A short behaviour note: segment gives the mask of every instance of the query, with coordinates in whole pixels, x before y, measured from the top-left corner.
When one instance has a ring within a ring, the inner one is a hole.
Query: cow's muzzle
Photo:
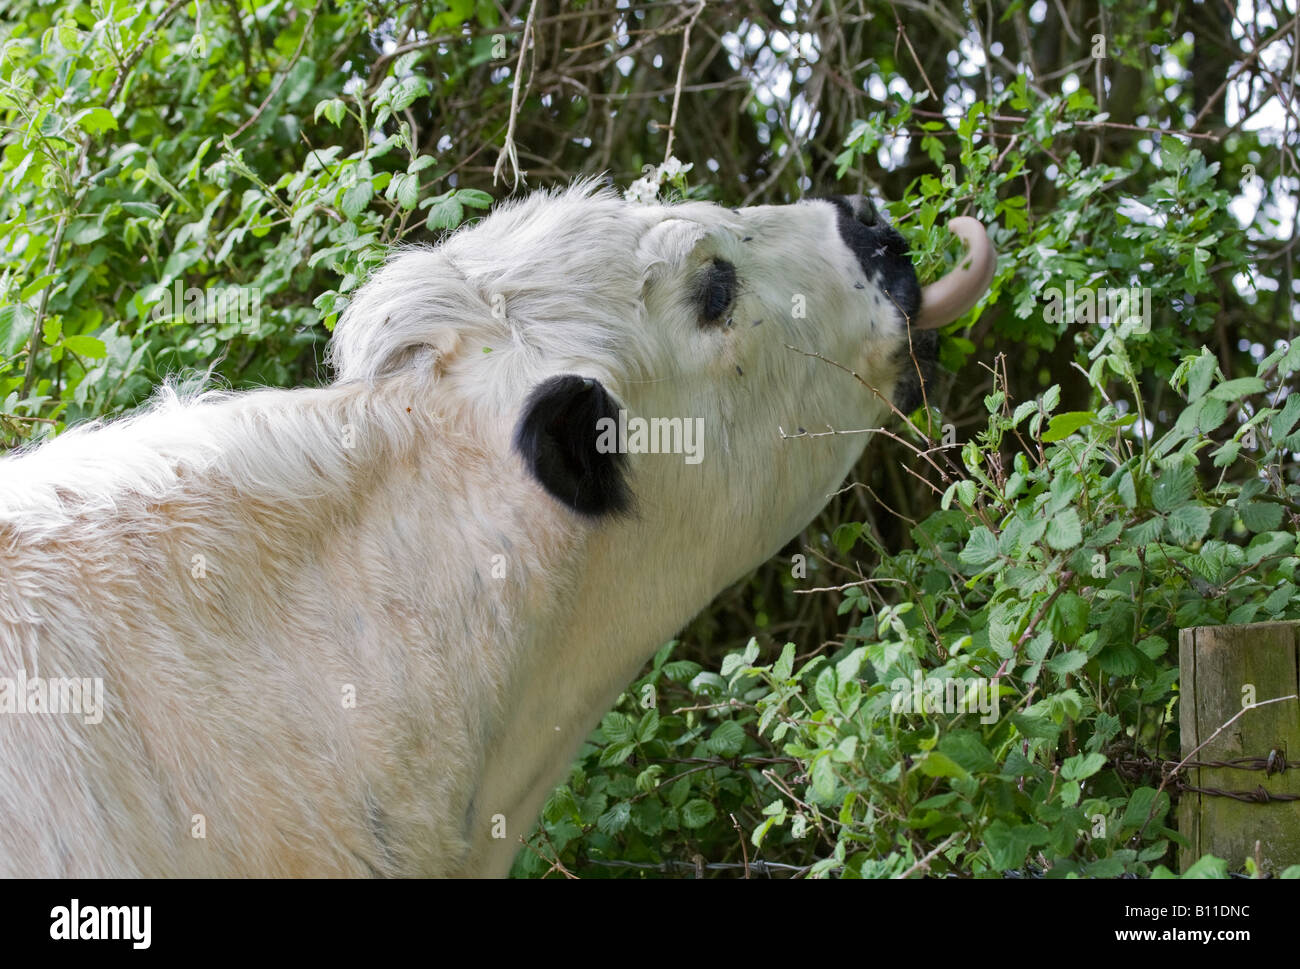
[[[948,222],[947,228],[962,241],[967,250],[966,256],[951,272],[920,290],[918,307],[896,266],[887,264],[907,256],[908,248],[902,237],[883,220],[875,203],[865,195],[826,197],[839,211],[839,232],[870,276],[875,269],[883,269],[882,286],[906,315],[913,330],[936,330],[967,313],[987,293],[996,269],[996,254],[983,225],[974,218],[959,215]]]

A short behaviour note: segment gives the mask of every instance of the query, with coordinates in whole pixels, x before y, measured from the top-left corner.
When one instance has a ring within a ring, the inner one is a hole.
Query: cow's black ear
[[[514,447],[545,490],[574,511],[591,517],[626,511],[630,504],[623,454],[607,445],[617,439],[618,405],[598,380],[572,375],[550,377],[534,389],[527,400],[514,435]]]

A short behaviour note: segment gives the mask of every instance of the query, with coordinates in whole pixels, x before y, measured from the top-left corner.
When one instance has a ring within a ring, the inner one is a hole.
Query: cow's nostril
[[[860,195],[849,196],[847,200],[851,208],[854,218],[863,225],[871,227],[876,225],[878,221],[878,214],[874,204],[870,198]]]

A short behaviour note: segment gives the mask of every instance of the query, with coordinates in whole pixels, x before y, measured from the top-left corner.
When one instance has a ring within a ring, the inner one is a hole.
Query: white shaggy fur
[[[402,250],[364,286],[338,324],[331,350],[339,381],[324,388],[163,398],[139,416],[68,433],[0,465],[0,675],[102,677],[106,698],[102,724],[71,715],[0,713],[0,875],[502,875],[584,737],[649,655],[724,588],[773,554],[815,516],[861,452],[866,435],[781,440],[778,429],[874,426],[885,407],[845,373],[786,347],[789,343],[854,368],[888,400],[907,333],[900,313],[871,285],[836,231],[836,210],[825,201],[733,211],[701,203],[640,206],[585,185],[507,205],[433,249]],[[526,470],[510,439],[526,397],[542,379],[567,372],[598,379],[631,414],[704,417],[703,461],[689,465],[678,455],[628,455],[633,513],[585,518],[551,497]],[[713,256],[734,262],[740,283],[731,326],[702,327],[687,292],[692,275]]]

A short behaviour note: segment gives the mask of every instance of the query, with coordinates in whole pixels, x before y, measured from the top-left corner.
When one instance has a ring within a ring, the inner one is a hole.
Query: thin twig
[[[732,812],[729,816],[740,842],[744,867],[744,879],[750,879],[750,867],[747,852],[746,840],[743,832],[734,814]]]
[[[672,152],[681,93],[684,82],[686,64],[690,46],[690,36],[692,28],[700,14],[706,6],[706,0],[700,0],[699,4],[691,15],[685,27],[682,44],[682,49],[668,128],[668,136],[665,151],[664,164],[672,157]]]
[[[301,57],[307,41],[311,34],[313,25],[320,9],[319,2],[312,10],[305,25],[297,47],[285,69],[280,73],[267,96],[255,111],[230,137],[232,141],[257,122],[286,82],[291,71]]]
[[[965,831],[956,831],[941,843],[905,871],[895,877],[900,880],[907,878],[920,869],[929,870],[929,863],[940,853],[950,846],[955,839],[966,833]]]
[[[521,172],[518,163],[518,153],[514,139],[523,84],[524,58],[533,41],[534,19],[538,2],[534,0],[530,7],[520,42],[520,49],[516,64],[508,125],[502,148],[493,170],[493,184],[495,185],[501,175],[508,160],[513,170],[512,189],[517,188],[521,179],[525,177],[526,173]]]

